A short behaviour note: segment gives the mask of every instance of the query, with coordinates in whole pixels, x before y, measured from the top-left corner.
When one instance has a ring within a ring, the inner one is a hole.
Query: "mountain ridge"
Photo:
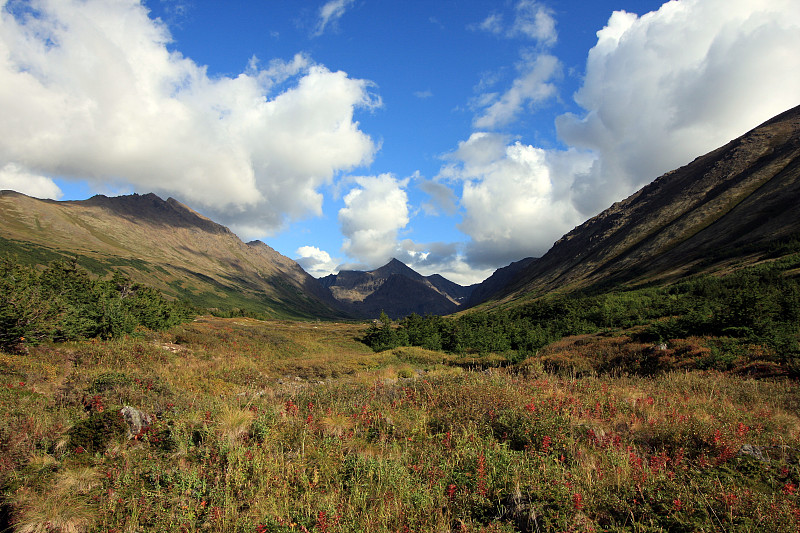
[[[137,281],[148,283],[170,296],[184,298],[202,307],[247,310],[264,316],[306,318],[347,316],[332,297],[294,261],[281,255],[264,243],[244,243],[226,227],[214,222],[174,199],[164,200],[152,193],[109,197],[97,195],[87,200],[73,201],[40,200],[14,191],[0,191],[0,222],[2,226],[3,248],[18,253],[51,258],[76,256],[100,276],[113,268],[123,271]]]
[[[726,268],[731,262],[756,261],[772,243],[800,234],[797,207],[800,203],[800,109],[800,105],[771,119],[741,136],[677,169],[668,172],[569,232],[559,239],[547,253],[518,272],[505,288],[490,298],[499,302],[538,296],[554,290],[573,290],[602,285],[666,282],[697,272],[710,272]]]

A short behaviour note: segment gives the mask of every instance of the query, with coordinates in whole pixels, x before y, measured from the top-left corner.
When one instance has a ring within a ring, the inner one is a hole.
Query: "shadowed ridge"
[[[567,290],[599,285],[623,283],[633,285],[656,282],[667,282],[695,272],[711,272],[727,267],[733,262],[752,262],[758,260],[775,243],[800,234],[800,219],[797,215],[797,207],[800,203],[800,105],[777,116],[738,138],[676,170],[666,173],[635,193],[577,227],[559,239],[545,255],[519,272],[509,284],[492,298],[496,300],[521,297],[533,297],[555,290]]]
[[[96,195],[86,200],[69,202],[78,205],[103,208],[119,216],[124,217],[133,222],[164,226],[183,227],[194,227],[210,233],[231,234],[230,230],[226,227],[211,220],[171,197],[165,201],[152,192],[142,195],[134,194],[111,197],[103,195]]]

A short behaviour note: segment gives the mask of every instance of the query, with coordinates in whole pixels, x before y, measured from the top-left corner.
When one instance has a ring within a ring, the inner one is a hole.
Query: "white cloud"
[[[557,89],[552,79],[561,73],[561,63],[557,58],[549,54],[541,54],[518,65],[521,75],[513,81],[511,88],[501,95],[494,93],[483,94],[480,101],[486,107],[480,116],[476,117],[472,125],[479,129],[492,129],[512,123],[526,106],[532,106],[554,97],[557,93]]]
[[[330,0],[323,5],[319,11],[319,20],[316,28],[315,35],[318,36],[322,34],[328,26],[336,23],[345,13],[348,7],[352,4],[354,0]]]
[[[347,255],[371,266],[379,266],[389,261],[397,252],[397,232],[409,223],[408,197],[405,189],[409,179],[400,180],[389,174],[382,174],[378,176],[359,177],[353,178],[358,187],[354,188],[344,196],[345,207],[339,210],[339,220],[345,240],[343,250]]]
[[[509,36],[516,36],[520,35],[533,39],[546,46],[554,45],[557,39],[556,23],[551,9],[534,0],[520,0],[515,7],[515,16],[513,24],[508,32]]]
[[[535,0],[519,0],[514,6],[514,11],[510,23],[506,23],[506,18],[502,13],[494,12],[490,14],[480,23],[470,27],[496,35],[508,38],[515,38],[520,37],[533,40],[542,46],[550,46],[556,43],[557,37],[556,22],[551,9]]]
[[[628,195],[660,175],[722,145],[773,116],[800,103],[800,4],[793,0],[686,0],[666,2],[658,11],[641,16],[616,11],[598,34],[597,44],[589,53],[583,85],[574,98],[585,111],[581,116],[566,114],[556,119],[557,131],[569,150],[544,150],[512,141],[497,134],[476,133],[460,145],[436,179],[463,180],[464,190],[461,205],[466,210],[460,229],[469,236],[465,260],[472,266],[502,266],[525,256],[543,254],[557,238],[577,224]],[[487,118],[484,127],[497,124]]]
[[[0,165],[16,164],[24,172],[67,179],[85,179],[96,185],[112,182],[175,197],[194,205],[246,237],[275,233],[289,220],[321,213],[322,198],[317,189],[331,181],[337,172],[369,163],[377,147],[352,118],[356,109],[378,106],[381,102],[370,94],[370,82],[349,78],[345,73],[331,71],[301,55],[289,61],[274,61],[261,70],[254,58],[247,70],[235,77],[209,77],[205,68],[167,48],[171,37],[162,22],[151,20],[138,0],[44,0],[32,5],[33,10],[12,13],[6,4],[0,14]]]
[[[632,192],[657,176],[721,145],[777,114],[798,104],[800,82],[800,4],[792,0],[773,0],[769,2],[714,0],[687,0],[665,4],[657,11],[640,17],[622,12],[613,13],[606,28],[598,32],[598,44],[589,52],[585,82],[575,99],[586,111],[585,116],[564,115],[557,122],[559,134],[570,145],[593,150],[599,156],[591,172],[574,180],[575,203],[587,216],[596,213],[612,201]]]
[[[302,246],[295,251],[297,256],[295,260],[306,272],[315,277],[322,277],[337,272],[338,261],[332,258],[329,253],[314,246]]]
[[[50,178],[30,173],[15,163],[8,163],[0,169],[0,190],[13,190],[36,198],[59,199],[63,196],[63,192]]]
[[[564,153],[548,151],[519,143],[510,144],[506,136],[486,132],[474,134],[447,158],[454,161],[443,169],[439,178],[464,181],[461,205],[466,212],[459,229],[471,237],[465,254],[469,264],[479,268],[498,267],[530,255],[539,255],[545,251],[556,237],[570,230],[580,221],[578,213],[569,203],[569,190],[564,188],[555,169],[563,169]],[[591,162],[590,156],[569,152],[570,171],[586,169]]]
[[[504,31],[504,27],[503,16],[498,13],[492,13],[477,26],[480,29],[496,35],[502,34]]]

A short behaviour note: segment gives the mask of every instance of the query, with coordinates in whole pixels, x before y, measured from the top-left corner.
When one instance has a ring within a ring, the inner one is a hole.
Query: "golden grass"
[[[769,467],[770,485],[752,485],[752,507],[766,516],[771,502],[779,502],[780,512],[752,523],[724,506],[719,494],[745,494],[726,480],[736,466],[728,452],[743,444],[800,447],[797,387],[791,382],[751,380],[718,372],[673,372],[647,378],[629,374],[558,372],[546,369],[548,358],[590,357],[594,338],[567,339],[544,350],[542,356],[506,369],[478,369],[451,355],[415,348],[399,348],[374,355],[356,340],[367,325],[301,323],[207,318],[160,335],[72,345],[76,365],[54,365],[55,373],[31,387],[17,383],[53,357],[54,347],[32,349],[25,368],[15,362],[19,377],[0,376],[0,420],[5,421],[9,454],[0,465],[15,531],[168,531],[185,524],[188,531],[292,531],[453,531],[463,526],[471,531],[535,530],[533,525],[514,527],[515,520],[535,520],[541,530],[664,530],[683,522],[668,522],[675,498],[699,506],[699,493],[710,494],[702,505],[720,514],[724,530],[787,526],[800,503],[793,494],[796,473]],[[155,418],[153,430],[139,440],[118,441],[95,456],[75,450],[69,441],[69,426],[92,416],[81,403],[95,379],[121,372],[130,379],[100,393],[109,410],[125,397],[148,407]],[[608,356],[632,347],[628,339],[600,338],[595,350]],[[677,517],[698,530],[710,530],[705,513]],[[176,341],[181,350],[167,352],[160,344]],[[662,522],[647,522],[640,505]],[[726,470],[714,470],[716,461],[731,461]]]
[[[61,470],[56,476],[54,490],[58,493],[72,493],[85,494],[98,487],[102,486],[102,474],[93,467],[77,467]]]
[[[83,496],[69,491],[57,490],[43,494],[23,489],[16,492],[13,496],[15,511],[12,517],[15,533],[82,533],[88,530],[96,518],[96,509],[87,503]]]
[[[244,438],[248,433],[254,417],[254,413],[248,409],[243,409],[225,405],[222,409],[217,418],[217,429],[222,438],[231,444]]]

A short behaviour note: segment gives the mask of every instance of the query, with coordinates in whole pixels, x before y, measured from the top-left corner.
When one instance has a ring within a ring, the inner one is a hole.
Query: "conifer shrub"
[[[119,411],[111,409],[93,413],[87,418],[76,423],[69,431],[69,441],[70,449],[76,453],[96,453],[104,450],[112,440],[119,439],[126,435],[128,428],[126,423]]]
[[[45,341],[65,341],[86,338],[109,338],[132,333],[139,327],[160,330],[179,324],[195,314],[186,304],[167,300],[155,289],[132,281],[121,273],[115,273],[110,279],[94,278],[74,261],[55,260],[40,270],[7,256],[0,259],[0,350],[18,352],[28,345],[36,345]]]

